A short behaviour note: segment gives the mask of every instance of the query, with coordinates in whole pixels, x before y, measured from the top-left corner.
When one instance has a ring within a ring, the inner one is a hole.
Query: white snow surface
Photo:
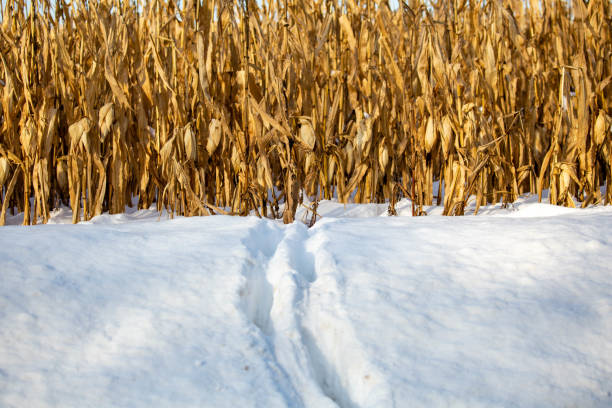
[[[286,226],[271,220],[222,216],[168,219],[151,210],[131,211],[122,215],[105,215],[77,225],[61,225],[71,220],[68,209],[54,212],[50,225],[0,227],[0,407],[562,407],[612,407],[612,207],[575,210],[540,204],[530,196],[506,208],[499,205],[482,208],[478,216],[440,217],[440,207],[427,208],[428,217],[410,217],[411,202],[403,201],[397,206],[399,217],[388,217],[386,204],[344,205],[329,201],[321,202],[317,212],[323,217],[310,230],[301,222]],[[297,218],[309,220],[311,215],[302,206]],[[18,224],[18,215],[7,221]]]

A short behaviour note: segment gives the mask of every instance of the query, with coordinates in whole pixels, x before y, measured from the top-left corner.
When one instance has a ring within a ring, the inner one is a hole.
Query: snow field
[[[144,211],[118,216],[101,216],[88,224],[0,228],[0,406],[5,407],[416,407],[460,406],[473,407],[608,407],[612,405],[612,209],[563,210],[525,200],[508,209],[485,208],[479,217],[371,217],[386,212],[384,204],[355,207],[323,202],[320,208],[324,217],[310,230],[300,223],[284,226],[268,220],[220,216],[156,221],[156,217]],[[370,218],[333,218],[363,215]]]

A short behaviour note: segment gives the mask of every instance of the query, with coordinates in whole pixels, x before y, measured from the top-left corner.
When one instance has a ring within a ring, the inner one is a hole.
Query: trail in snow
[[[340,293],[339,272],[329,261],[329,256],[324,249],[325,242],[320,239],[316,229],[309,232],[303,224],[294,224],[284,229],[263,221],[260,226],[252,230],[246,244],[256,261],[246,272],[248,276],[245,291],[246,314],[268,339],[276,366],[290,379],[292,395],[300,395],[300,406],[316,407],[393,406],[390,392],[383,378],[369,362],[354,337],[354,329],[345,318],[346,313],[336,298]],[[260,236],[269,236],[270,240],[260,241]],[[381,395],[380,401],[376,401],[377,395]]]
[[[335,406],[324,394],[314,375],[312,357],[304,343],[301,329],[300,316],[303,299],[307,295],[311,277],[308,273],[308,268],[304,269],[303,259],[295,259],[301,254],[300,249],[307,234],[305,227],[297,224],[285,229],[262,221],[262,225],[274,230],[268,234],[281,234],[282,238],[278,241],[274,250],[262,264],[261,272],[263,272],[264,286],[270,289],[263,294],[265,298],[255,303],[266,304],[267,315],[252,320],[267,337],[277,362],[291,381],[291,387],[300,397],[298,406],[319,407],[331,407]],[[261,236],[249,241],[257,254],[265,253],[267,248],[260,248]],[[247,310],[247,314],[253,314]]]

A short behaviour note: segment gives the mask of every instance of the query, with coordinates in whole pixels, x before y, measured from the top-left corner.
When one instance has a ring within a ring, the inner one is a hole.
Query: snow
[[[412,217],[409,200],[397,204],[398,217],[387,217],[387,204],[346,205],[324,200],[317,209],[321,217],[312,229],[299,222],[286,226],[270,220],[220,216],[171,219],[152,210],[129,210],[123,215],[102,215],[84,224],[66,225],[72,219],[67,209],[55,211],[49,224],[30,227],[8,226],[0,229],[0,407],[456,407],[612,407],[612,207],[569,209],[537,203],[534,197],[524,197],[510,206],[494,205],[481,208],[478,216],[440,217],[440,207],[427,207],[428,217]],[[301,206],[297,219],[310,220],[311,213]],[[16,216],[6,219],[16,225],[21,217]]]

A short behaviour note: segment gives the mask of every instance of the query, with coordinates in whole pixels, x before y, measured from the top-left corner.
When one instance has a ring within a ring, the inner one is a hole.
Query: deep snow
[[[479,217],[438,217],[439,208],[429,208],[430,217],[386,217],[386,205],[344,205],[323,201],[318,210],[323,217],[311,230],[298,222],[288,226],[267,220],[221,216],[167,220],[151,211],[132,211],[123,215],[104,215],[84,224],[0,228],[0,407],[275,407],[611,407],[612,402],[612,207],[572,210],[536,203],[528,197],[505,209],[498,205],[482,209]],[[70,214],[65,210],[55,212],[52,223],[69,222]],[[398,205],[399,214],[409,214],[409,201]],[[302,207],[299,217],[309,216]]]

